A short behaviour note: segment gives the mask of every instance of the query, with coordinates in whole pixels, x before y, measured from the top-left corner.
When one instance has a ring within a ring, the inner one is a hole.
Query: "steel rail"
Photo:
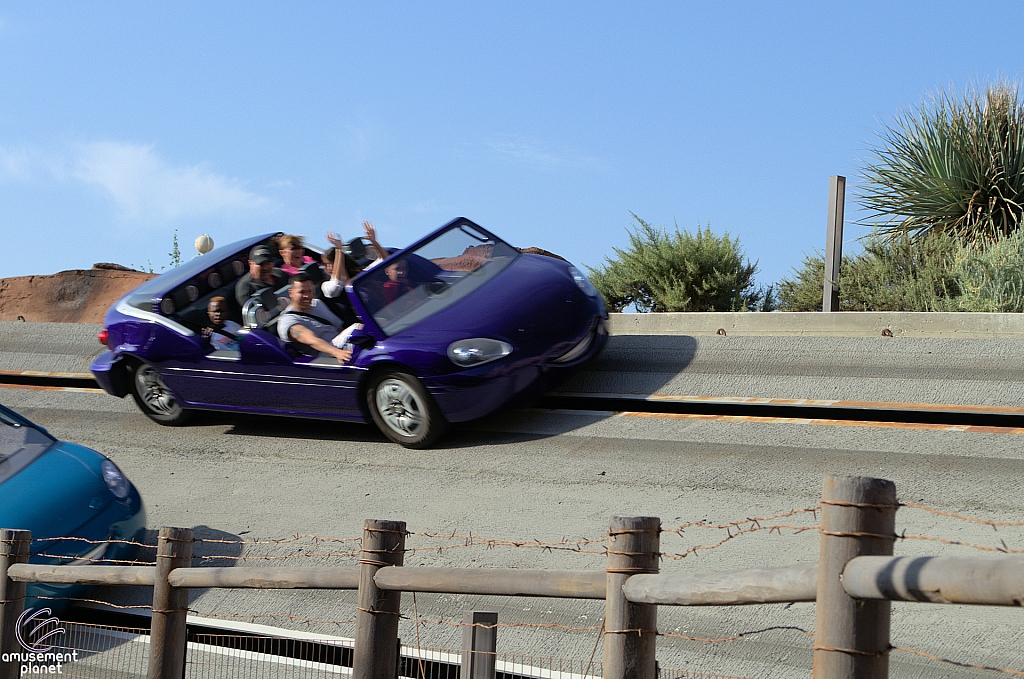
[[[536,399],[533,405],[543,409],[678,415],[730,416],[752,418],[825,420],[913,424],[990,427],[1014,429],[1024,428],[1024,408],[1008,406],[987,406],[952,404],[902,403],[739,397],[684,396],[663,394],[645,395],[610,393],[603,394],[585,393],[550,392]],[[0,387],[15,387],[48,389],[101,390],[91,374],[26,371],[0,371]]]

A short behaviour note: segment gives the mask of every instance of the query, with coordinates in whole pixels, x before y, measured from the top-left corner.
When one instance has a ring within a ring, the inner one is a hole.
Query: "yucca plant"
[[[1017,84],[1003,82],[981,89],[969,88],[960,94],[940,92],[914,110],[906,111],[880,133],[881,142],[870,150],[874,158],[865,166],[859,200],[870,215],[862,221],[886,235],[905,233],[915,237],[931,232],[942,232],[967,241],[990,240],[1013,232],[1021,225],[1024,201],[1024,109]]]

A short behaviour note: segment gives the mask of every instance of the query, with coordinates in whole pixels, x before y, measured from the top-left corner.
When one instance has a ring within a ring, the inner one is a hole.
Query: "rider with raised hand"
[[[376,254],[375,259],[365,268],[369,269],[378,264],[388,256],[389,252],[381,245],[377,239],[374,225],[365,219],[362,223],[366,237],[371,243]]]

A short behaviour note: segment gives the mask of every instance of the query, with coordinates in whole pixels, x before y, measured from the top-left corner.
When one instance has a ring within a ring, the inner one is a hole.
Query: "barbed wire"
[[[131,560],[106,558],[102,557],[93,558],[81,557],[73,555],[68,555],[52,554],[41,552],[32,555],[36,557],[50,558],[59,560],[74,561],[86,561],[92,564],[101,564],[105,563],[109,564],[132,565],[152,565],[152,561],[145,561],[137,559]],[[56,565],[68,565],[66,564],[53,564]]]
[[[909,503],[899,502],[897,506],[920,510],[940,516],[991,526],[995,529],[999,526],[1016,527],[1024,527],[1024,521],[996,521],[950,512],[942,511],[926,505],[915,503]]]
[[[747,528],[734,528],[730,530],[726,537],[716,543],[707,545],[695,545],[680,553],[661,553],[661,557],[672,560],[680,560],[700,551],[711,551],[742,535],[759,531],[768,530],[770,534],[777,531],[781,536],[783,529],[792,530],[797,534],[810,530],[818,531],[821,527],[817,525],[804,526],[783,524],[767,525],[768,526],[754,525]]]
[[[964,546],[981,551],[998,552],[1008,554],[1024,554],[1024,549],[1010,549],[1001,538],[1002,547],[995,547],[980,545],[970,542],[950,539],[934,536],[907,534],[896,534],[897,539],[908,540],[931,541],[956,546]]]
[[[445,625],[458,628],[473,627],[485,629],[508,628],[538,628],[580,632],[601,631],[605,634],[618,634],[635,632],[641,635],[648,630],[635,629],[613,630],[606,630],[604,624],[584,627],[554,623],[529,623],[525,622],[503,623],[468,623],[454,620],[423,618],[414,613],[412,617],[400,614],[401,619],[412,622],[417,625],[424,624]],[[797,631],[808,637],[813,637],[813,633],[797,626],[785,625],[777,625],[741,632],[732,636],[716,638],[697,637],[674,633],[655,631],[656,636],[705,643],[721,643],[735,641],[750,636],[778,630],[785,631]]]
[[[732,675],[725,675],[687,670],[674,670],[661,668],[659,678],[664,677],[671,677],[674,679],[756,679],[748,676]]]
[[[112,538],[99,540],[96,540],[72,536],[64,537],[47,537],[33,538],[32,542],[51,542],[70,541],[81,542],[89,544],[122,544],[153,549],[157,548],[156,544],[145,543],[132,540],[116,539]]]
[[[302,558],[327,558],[354,557],[359,556],[361,550],[353,550],[346,552],[328,553],[306,552],[284,555],[193,555],[192,560],[218,560],[222,559],[227,560],[241,561],[250,560],[284,560]]]
[[[890,645],[890,649],[906,652],[926,658],[934,661],[965,668],[977,669],[1007,674],[1024,677],[1024,671],[1005,668],[1000,668],[984,665],[973,664],[940,657],[920,650],[901,646]]]
[[[817,513],[820,509],[820,505],[809,508],[796,509],[766,517],[750,517],[730,522],[717,524],[707,522],[706,520],[694,521],[682,524],[676,528],[670,529],[661,528],[661,533],[676,533],[682,537],[683,531],[692,527],[703,528],[726,529],[740,526],[751,523],[756,524],[766,521],[773,521],[777,519],[786,518],[804,513],[811,513],[817,520]]]
[[[92,599],[76,597],[55,597],[40,595],[30,597],[43,600],[83,602],[98,604],[111,607],[117,609],[145,609],[152,610],[152,604],[126,605],[119,605],[104,601]]]
[[[488,629],[503,628],[525,628],[558,629],[564,631],[571,631],[584,632],[604,629],[602,625],[594,626],[580,627],[556,623],[528,623],[524,622],[508,623],[466,623],[454,620],[423,618],[416,615],[410,616],[399,614],[399,618],[413,623],[417,625],[422,624],[445,625],[452,627],[475,627]]]
[[[675,638],[690,641],[705,643],[719,643],[735,641],[745,637],[778,630],[785,631],[798,631],[802,633],[807,637],[813,637],[814,633],[797,626],[787,625],[777,625],[739,633],[733,636],[717,638],[707,638],[695,637],[673,633],[668,633],[658,632],[657,635],[663,637]]]
[[[480,535],[451,533],[432,533],[409,531],[405,534],[430,539],[453,540],[457,539],[462,542],[444,545],[406,548],[406,552],[429,551],[440,551],[453,548],[482,546],[488,549],[499,547],[512,547],[530,549],[541,549],[545,551],[570,551],[580,553],[604,554],[605,550],[589,550],[584,548],[592,544],[607,543],[608,537],[577,540],[575,541],[565,540],[549,542],[535,539],[525,540],[519,540],[499,538],[492,538]]]
[[[339,627],[348,624],[352,624],[356,622],[356,618],[352,618],[347,620],[333,620],[308,618],[286,613],[259,613],[245,614],[225,613],[203,612],[189,607],[188,612],[201,617],[214,618],[237,619],[248,619],[254,622],[258,618],[267,618],[286,619],[301,622],[307,624],[332,624]]]
[[[310,539],[314,542],[358,542],[362,540],[362,537],[346,537],[342,538],[334,537],[326,537],[313,534],[302,534],[300,535],[294,535],[288,538],[258,538],[250,540],[243,540],[204,538],[198,538],[193,541],[196,543],[208,543],[225,544],[248,545],[259,545],[282,544],[291,543],[306,539]]]
[[[510,539],[454,531],[446,533],[406,531],[405,535],[430,540],[443,540],[448,544],[408,546],[404,553],[431,552],[439,554],[451,549],[481,547],[488,550],[503,547],[525,549],[537,549],[547,552],[561,551],[602,556],[609,556],[609,536],[571,540],[546,541],[538,539]],[[693,545],[682,551],[665,550],[659,553],[661,559],[680,560],[703,551],[716,549],[744,534],[765,531],[769,534],[791,531],[795,535],[808,531],[821,531],[819,524],[771,523],[780,519],[807,514],[817,520],[821,505],[796,509],[762,517],[748,517],[718,524],[704,520],[686,522],[673,528],[661,528],[660,533],[686,537],[686,531],[695,529],[725,531],[725,537],[715,542]],[[193,544],[236,545],[243,548],[242,554],[195,554],[192,558],[199,561],[282,561],[301,559],[355,558],[361,553],[358,549],[343,551],[319,551],[312,549],[290,554],[252,554],[247,548],[296,544],[305,541],[314,543],[353,543],[362,541],[362,537],[334,537],[308,533],[279,538],[231,539],[225,538],[196,538]],[[1024,549],[1011,549],[1002,538],[999,546],[987,546],[967,541],[921,534],[908,534],[904,531],[892,537],[904,540],[932,541],[953,546],[962,546],[981,551],[1008,554],[1024,554]],[[937,509],[921,503],[899,502],[896,506],[923,511],[935,515],[993,527],[1024,527],[1024,521],[997,521]],[[124,565],[142,565],[150,562],[141,559],[117,559],[102,557],[78,557],[71,555],[40,552],[36,556],[63,561],[76,560],[99,564]],[[47,537],[34,540],[40,542],[74,541],[89,544],[119,544],[155,550],[156,545],[140,541],[120,539],[96,540],[77,537]]]

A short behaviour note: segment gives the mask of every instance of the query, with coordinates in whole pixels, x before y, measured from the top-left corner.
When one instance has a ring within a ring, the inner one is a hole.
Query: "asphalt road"
[[[723,522],[815,506],[825,474],[871,475],[894,480],[901,499],[990,519],[1024,519],[1024,434],[968,432],[931,427],[907,428],[791,422],[758,422],[525,410],[489,419],[455,432],[435,451],[409,451],[385,442],[371,427],[292,420],[213,416],[194,426],[170,430],[151,423],[132,404],[103,394],[0,388],[0,400],[45,425],[57,436],[93,447],[111,456],[138,486],[146,502],[151,526],[191,526],[202,536],[227,539],[284,538],[300,534],[356,538],[364,518],[404,519],[411,531],[481,535],[500,539],[554,541],[602,537],[613,514],[660,516],[665,528],[700,519]],[[971,663],[1024,670],[1024,610],[894,603],[892,643]],[[661,667],[752,677],[807,677],[811,670],[811,640],[798,630],[774,630],[721,644],[659,639]],[[246,621],[352,637],[354,625],[281,618],[280,613],[322,621],[345,621],[354,616],[355,593],[224,591],[193,592],[192,609],[213,615],[244,615]],[[466,609],[497,610],[500,623],[558,624],[582,629],[600,624],[604,602],[417,595],[415,605],[420,618],[458,620]],[[662,563],[662,572],[702,572],[817,560],[817,534],[763,531],[740,536],[718,548]],[[659,630],[703,638],[720,638],[775,625],[814,629],[813,603],[732,608],[660,608]],[[602,555],[498,546],[419,551],[408,554],[406,565],[603,569]],[[599,633],[513,627],[499,629],[499,651],[588,660]],[[1024,528],[993,529],[902,508],[897,517],[898,530],[1024,550]],[[984,677],[993,673],[957,668],[894,650],[891,657],[892,677]],[[245,547],[245,555],[258,557],[346,551],[352,543],[300,542]],[[682,536],[663,534],[662,551],[680,553],[693,545],[714,543],[726,535],[718,531],[690,529]],[[460,629],[431,622],[417,628],[422,646],[459,648]],[[969,548],[907,540],[896,543],[896,554],[978,555]],[[313,557],[282,560],[251,559],[246,565],[355,565],[351,557]],[[145,592],[106,588],[96,595],[120,604],[147,603]],[[221,542],[201,545],[207,555],[239,556],[238,548]],[[458,543],[412,535],[408,546],[429,547]],[[417,627],[403,620],[400,633],[405,643],[415,642]],[[402,611],[412,616],[414,598],[405,594]],[[781,521],[813,524],[813,518],[797,515]],[[1007,394],[1014,382],[990,376]],[[227,557],[206,564],[236,563]]]

